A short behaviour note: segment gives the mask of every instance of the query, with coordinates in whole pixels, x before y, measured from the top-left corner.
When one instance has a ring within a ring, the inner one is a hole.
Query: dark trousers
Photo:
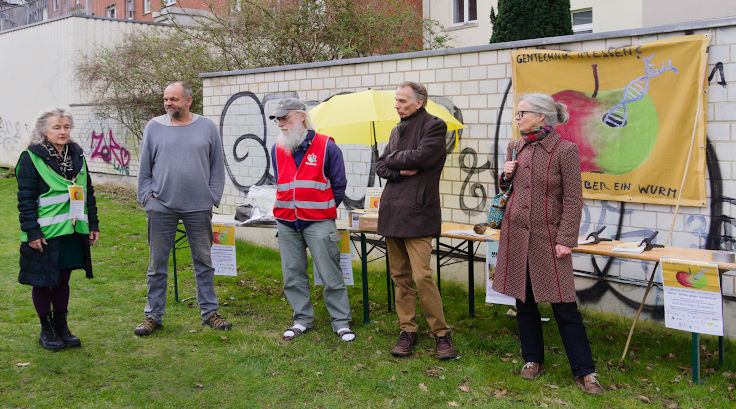
[[[595,368],[585,327],[576,302],[569,303],[551,303],[560,334],[566,351],[572,374],[576,376],[583,376],[595,372]],[[526,303],[516,299],[517,313],[517,320],[519,327],[522,355],[525,362],[544,362],[544,348],[543,333],[540,314],[533,294],[529,272],[527,266]]]
[[[32,299],[38,315],[43,316],[51,312],[52,304],[55,312],[67,312],[68,304],[70,293],[69,282],[72,269],[61,269],[57,287],[32,287]]]

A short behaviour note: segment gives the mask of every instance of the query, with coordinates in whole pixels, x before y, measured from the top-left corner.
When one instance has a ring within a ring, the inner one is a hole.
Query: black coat
[[[20,227],[27,235],[29,242],[43,237],[40,226],[37,221],[37,201],[41,194],[48,192],[49,188],[34,166],[29,154],[23,151],[19,159],[16,172],[16,177],[18,185],[18,204]],[[59,273],[59,258],[61,250],[61,240],[59,236],[51,239],[47,239],[48,245],[44,247],[44,251],[40,252],[30,247],[27,242],[22,242],[20,246],[20,269],[18,281],[22,284],[43,287],[52,287],[57,285]],[[91,179],[88,171],[87,184],[87,213],[90,231],[99,231],[96,202]],[[29,145],[28,150],[39,156],[56,172],[61,174],[58,164],[42,145]],[[69,146],[73,161],[74,175],[78,174],[81,170],[84,157],[82,148],[76,144],[70,142]],[[86,276],[92,279],[92,268],[89,244],[89,240],[86,236],[82,241]]]
[[[380,200],[377,233],[386,237],[414,238],[440,235],[441,229],[441,207],[439,189],[439,182],[446,158],[445,143],[447,128],[445,122],[420,108],[414,115],[404,119],[392,130],[389,142],[376,165],[376,174],[387,181]],[[400,176],[400,170],[411,170],[418,168],[419,172],[411,176]]]

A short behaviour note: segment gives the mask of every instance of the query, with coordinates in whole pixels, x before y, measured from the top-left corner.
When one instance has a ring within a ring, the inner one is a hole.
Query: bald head
[[[180,81],[171,83],[167,86],[164,92],[164,103],[167,114],[174,119],[180,120],[190,118],[189,109],[192,103],[192,90],[188,85]]]

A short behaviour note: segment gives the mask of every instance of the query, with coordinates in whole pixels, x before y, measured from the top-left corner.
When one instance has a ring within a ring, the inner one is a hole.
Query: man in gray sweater
[[[202,324],[220,330],[230,329],[231,325],[218,314],[218,301],[214,288],[214,270],[211,259],[212,232],[211,225],[212,206],[218,206],[223,192],[225,177],[223,150],[216,126],[211,120],[189,112],[192,101],[192,89],[182,82],[174,82],[164,90],[164,104],[167,114],[152,119],[146,125],[140,150],[139,170],[137,182],[137,195],[146,212],[148,226],[149,262],[147,275],[148,301],[144,309],[145,319],[134,331],[139,336],[149,335],[161,327],[165,306],[168,258],[173,247],[179,219],[183,221],[191,251],[197,290],[197,300],[201,310]]]

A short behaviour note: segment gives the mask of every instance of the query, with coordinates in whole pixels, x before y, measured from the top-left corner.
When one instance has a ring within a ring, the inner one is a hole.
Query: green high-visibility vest
[[[44,237],[48,239],[74,233],[89,234],[89,228],[86,203],[87,199],[87,171],[86,162],[83,157],[82,168],[74,180],[65,179],[48,166],[41,157],[29,151],[26,151],[40,176],[49,187],[49,191],[39,196],[38,201],[38,222]],[[68,186],[74,185],[78,181],[77,185],[83,187],[85,205],[83,218],[73,222],[70,212],[70,200]],[[21,242],[28,241],[26,232],[21,231]],[[16,167],[16,174],[19,168]]]

